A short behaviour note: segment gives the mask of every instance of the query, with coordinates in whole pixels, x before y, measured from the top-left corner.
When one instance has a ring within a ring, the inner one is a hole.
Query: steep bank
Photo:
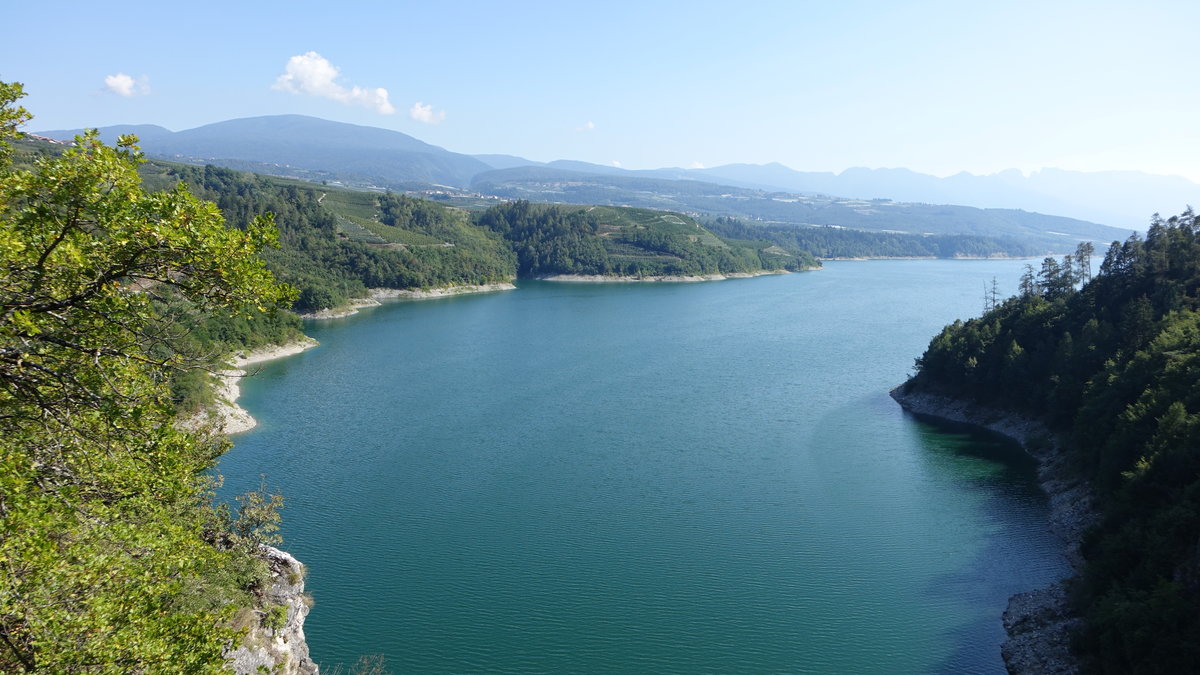
[[[1038,482],[1050,499],[1050,529],[1063,540],[1065,557],[1076,571],[1081,565],[1080,547],[1083,533],[1097,521],[1094,497],[1086,482],[1072,470],[1061,450],[1060,440],[1038,421],[1008,412],[949,397],[923,392],[912,391],[907,383],[892,390],[889,394],[908,412],[981,427],[1014,439],[1037,461]],[[1081,620],[1070,611],[1063,583],[1059,582],[1050,587],[1021,593],[1011,597],[1002,619],[1009,638],[1000,649],[1010,674],[1077,673],[1080,667],[1070,650],[1071,634],[1081,626]]]
[[[254,611],[253,625],[239,647],[228,653],[228,667],[238,675],[250,675],[263,672],[278,673],[282,675],[318,675],[319,666],[311,660],[303,629],[310,603],[304,592],[304,567],[290,554],[266,545],[261,551],[270,568],[271,581],[263,596],[264,608],[285,607],[286,617],[281,624],[274,627],[265,626],[257,617],[258,611]]]
[[[318,675],[319,668],[310,658],[303,627],[310,603],[304,592],[304,566],[288,553],[269,546],[262,546],[262,556],[268,563],[271,579],[261,598],[263,610],[254,610],[249,630],[239,647],[228,653],[228,666],[235,673],[242,675],[263,672],[280,673],[284,675]],[[255,419],[235,402],[240,395],[240,380],[248,375],[247,369],[253,365],[297,354],[318,345],[316,340],[307,337],[293,343],[271,346],[236,355],[230,362],[233,368],[220,372],[217,384],[218,401],[215,409],[200,415],[201,423],[213,425],[220,433],[231,434],[250,430],[256,425]],[[268,626],[258,619],[258,614],[274,607],[285,607],[286,615],[281,625]]]

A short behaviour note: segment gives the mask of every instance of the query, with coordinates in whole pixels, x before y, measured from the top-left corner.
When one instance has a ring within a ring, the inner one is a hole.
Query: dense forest
[[[501,241],[472,226],[465,212],[427,201],[402,196],[362,193],[373,201],[370,217],[384,234],[369,241],[356,240],[344,234],[346,217],[321,204],[328,191],[312,185],[282,183],[271,178],[208,166],[172,165],[165,166],[162,179],[169,183],[181,181],[198,197],[215,202],[230,223],[238,227],[260,213],[273,213],[280,235],[280,248],[264,253],[268,266],[278,278],[300,290],[293,309],[304,312],[346,304],[349,299],[364,296],[368,287],[419,288],[507,281],[513,277],[513,258]]]
[[[919,235],[888,232],[877,232],[828,226],[767,225],[749,224],[733,218],[719,217],[704,223],[707,228],[722,237],[767,240],[780,246],[807,251],[818,258],[826,259],[849,258],[965,258],[1024,257],[1036,255],[1040,250],[1038,246],[1008,238],[1001,238],[978,235],[946,234]]]
[[[603,207],[567,207],[516,202],[473,213],[436,202],[392,193],[355,192],[216,168],[153,162],[142,168],[148,187],[165,187],[182,181],[197,197],[216,203],[230,224],[241,227],[259,213],[273,213],[281,246],[262,255],[275,276],[299,290],[293,309],[304,313],[347,304],[350,299],[365,296],[368,288],[426,288],[490,283],[558,274],[651,276],[749,273],[765,270],[798,270],[820,266],[807,252],[765,241],[721,240],[685,216],[657,211]]]
[[[981,317],[947,326],[918,360],[910,387],[978,401],[1039,418],[1066,437],[1071,460],[1096,489],[1104,517],[1082,544],[1086,562],[1073,596],[1087,624],[1075,647],[1089,669],[1107,673],[1176,673],[1193,671],[1200,658],[1200,220],[1191,210],[1166,220],[1155,217],[1144,239],[1136,235],[1111,245],[1093,279],[1090,251],[1086,246],[1064,259],[1046,258],[1038,270],[1028,265],[1017,296],[1000,302]]]
[[[526,201],[517,201],[492,207],[477,217],[481,225],[501,235],[511,244],[518,257],[518,275],[523,278],[566,274],[640,276],[737,274],[776,270],[798,271],[820,266],[812,256],[794,248],[786,250],[769,242],[720,239],[690,219],[677,215],[642,209],[619,209],[600,207],[585,209],[555,205],[536,205]]]

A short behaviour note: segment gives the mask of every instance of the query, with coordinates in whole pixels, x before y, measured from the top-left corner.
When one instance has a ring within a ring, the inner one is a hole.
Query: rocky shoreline
[[[460,295],[515,290],[516,286],[510,282],[488,284],[448,286],[428,289],[404,289],[376,288],[368,289],[369,295],[363,298],[352,299],[348,307],[320,310],[316,312],[299,314],[302,319],[330,319],[350,316],[357,313],[361,308],[381,305],[383,300],[418,300],[442,298]]]
[[[407,289],[371,288],[367,297],[352,299],[347,306],[298,314],[301,318],[309,320],[335,319],[353,315],[365,307],[379,306],[388,300],[420,300],[442,298],[460,295],[515,290],[517,286],[510,282],[488,284],[450,286],[427,289]],[[696,275],[633,276],[607,275],[557,274],[540,276],[535,280],[571,283],[619,283],[692,282],[715,281],[738,278],[749,278],[768,275],[789,274],[788,270],[765,270],[752,273],[740,273]],[[820,270],[818,266],[806,271]]]
[[[208,429],[215,433],[230,435],[247,431],[255,427],[257,423],[251,415],[236,403],[241,393],[240,380],[248,375],[246,368],[252,365],[297,354],[318,345],[317,341],[306,336],[301,339],[285,345],[274,345],[236,355],[230,361],[230,368],[216,372],[217,380],[214,386],[216,397],[215,405],[179,422],[179,427],[190,430]]]
[[[262,594],[262,607],[243,610],[259,616],[272,607],[283,606],[287,608],[286,618],[281,626],[271,627],[265,625],[256,617],[248,626],[248,632],[236,648],[230,648],[226,655],[228,669],[239,675],[263,672],[281,673],[285,675],[317,675],[320,669],[310,658],[303,627],[311,602],[304,592],[304,566],[290,554],[270,546],[261,546],[261,557],[267,562],[271,577],[269,584]],[[296,354],[318,345],[315,339],[306,336],[285,345],[274,345],[235,355],[229,362],[230,368],[218,372],[214,385],[217,401],[213,407],[177,423],[182,428],[203,433],[230,434],[246,431],[257,425],[255,419],[235,402],[240,394],[240,380],[247,375],[247,368],[252,365]]]
[[[536,278],[540,281],[575,283],[648,283],[663,282],[688,283],[708,281],[716,281],[737,278],[749,278],[768,275],[785,274],[791,273],[786,270],[764,270],[759,272],[697,275],[674,275],[652,276],[562,274],[545,275]]]
[[[907,383],[892,390],[889,394],[908,412],[982,427],[1016,440],[1038,463],[1038,482],[1050,499],[1050,528],[1065,543],[1064,556],[1077,572],[1082,563],[1080,548],[1083,533],[1098,520],[1094,497],[1086,482],[1068,464],[1059,439],[1038,421],[1008,412],[941,395],[911,391]],[[1079,673],[1079,665],[1070,651],[1070,636],[1081,624],[1081,619],[1071,613],[1064,584],[1062,580],[1050,587],[1016,594],[1011,598],[1003,615],[1003,622],[1008,638],[1000,650],[1008,671],[1015,674],[1056,673]]]
[[[311,602],[304,593],[304,566],[288,553],[269,546],[262,546],[262,557],[267,561],[272,579],[263,594],[264,608],[279,606],[286,607],[286,618],[281,626],[271,628],[256,622],[237,648],[227,654],[227,667],[237,675],[250,675],[263,672],[278,673],[282,675],[319,675],[319,666],[311,660],[303,629],[305,618],[309,612]]]

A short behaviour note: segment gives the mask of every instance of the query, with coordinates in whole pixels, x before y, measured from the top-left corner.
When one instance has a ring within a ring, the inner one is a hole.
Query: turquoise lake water
[[[305,626],[313,656],[324,668],[380,653],[396,673],[727,673],[1000,673],[1001,613],[1010,594],[1044,585],[1066,572],[1027,458],[997,438],[915,421],[887,397],[943,324],[981,313],[985,283],[1013,291],[1024,261],[874,261],[828,263],[824,271],[696,284],[522,284],[518,291],[389,305],[306,327],[322,346],[270,365],[244,383],[242,403],[260,422],[220,461],[228,495],[258,487],[260,477],[286,496],[284,547],[309,566],[308,587],[317,602]]]

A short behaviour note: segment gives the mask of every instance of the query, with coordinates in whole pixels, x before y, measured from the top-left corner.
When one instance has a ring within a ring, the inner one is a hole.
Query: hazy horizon
[[[1190,86],[1200,59],[1192,50],[1159,47],[1200,18],[1200,6],[1174,1],[1139,3],[1016,2],[997,6],[943,2],[758,3],[732,11],[724,3],[610,3],[601,10],[539,1],[501,6],[468,2],[446,6],[369,3],[347,10],[309,1],[275,5],[216,2],[192,9],[123,1],[94,7],[54,1],[8,8],[13,32],[0,47],[1,79],[25,83],[33,130],[153,123],[177,131],[235,118],[294,113],[399,131],[458,153],[516,155],[537,161],[568,159],[633,169],[779,163],[799,171],[841,172],[850,168],[903,168],[938,176],[1049,168],[1080,171],[1136,171],[1200,181],[1200,146],[1190,118],[1200,94]]]

